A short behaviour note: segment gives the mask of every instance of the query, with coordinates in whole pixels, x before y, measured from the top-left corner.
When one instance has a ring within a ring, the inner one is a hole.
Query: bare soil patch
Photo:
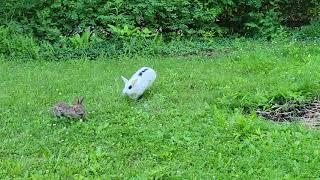
[[[272,120],[278,122],[286,122],[301,121],[309,127],[312,128],[320,128],[320,99],[314,99],[314,100],[307,102],[289,101],[286,103],[281,105],[277,104],[274,105],[270,108],[266,110],[260,110],[256,111],[258,115],[259,115],[267,119]]]

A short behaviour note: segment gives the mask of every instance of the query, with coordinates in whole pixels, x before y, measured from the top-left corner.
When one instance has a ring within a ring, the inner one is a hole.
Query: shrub
[[[35,59],[38,58],[39,47],[36,41],[30,36],[24,35],[13,31],[9,28],[8,27],[0,26],[0,53],[6,55],[13,56],[17,56]]]
[[[160,0],[149,0],[145,1],[139,0],[111,0],[107,1],[101,0],[72,0],[66,1],[58,0],[54,1],[42,0],[8,0],[0,2],[0,12],[3,16],[0,17],[0,22],[4,24],[11,21],[15,21],[23,25],[25,32],[33,33],[38,38],[44,39],[52,42],[58,40],[60,35],[69,36],[80,29],[84,29],[90,26],[94,26],[110,35],[111,29],[109,25],[117,27],[126,25],[134,27],[143,28],[147,27],[150,30],[159,32],[164,35],[177,34],[184,36],[197,35],[202,36],[209,33],[215,36],[222,36],[227,34],[256,35],[256,34],[269,35],[281,29],[281,25],[292,27],[306,25],[315,17],[319,15],[319,0],[312,0],[308,1],[302,0],[295,1],[289,0],[247,0],[243,1],[233,0],[178,0],[174,1]]]
[[[299,31],[297,33],[298,38],[303,39],[307,39],[311,38],[314,39],[319,38],[320,40],[320,18],[317,20],[312,21],[310,25],[305,26],[301,27]]]

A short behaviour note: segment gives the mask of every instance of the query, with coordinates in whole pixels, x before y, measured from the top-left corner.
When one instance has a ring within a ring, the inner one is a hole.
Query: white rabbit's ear
[[[128,82],[128,79],[124,78],[126,77],[121,76],[122,79],[125,84],[129,83]]]

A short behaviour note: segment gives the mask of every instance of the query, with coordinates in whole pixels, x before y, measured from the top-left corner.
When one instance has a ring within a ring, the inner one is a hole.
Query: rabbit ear
[[[125,84],[129,83],[128,82],[128,79],[124,78],[126,77],[121,76],[122,79]]]
[[[78,104],[79,100],[79,98],[75,97],[74,98],[74,105],[77,104]]]
[[[77,104],[82,104],[84,99],[84,97],[80,97],[77,102]]]

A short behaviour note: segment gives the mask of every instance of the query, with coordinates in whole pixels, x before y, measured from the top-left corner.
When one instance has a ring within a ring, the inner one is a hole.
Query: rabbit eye
[[[131,84],[128,88],[128,89],[132,89],[132,85]]]

